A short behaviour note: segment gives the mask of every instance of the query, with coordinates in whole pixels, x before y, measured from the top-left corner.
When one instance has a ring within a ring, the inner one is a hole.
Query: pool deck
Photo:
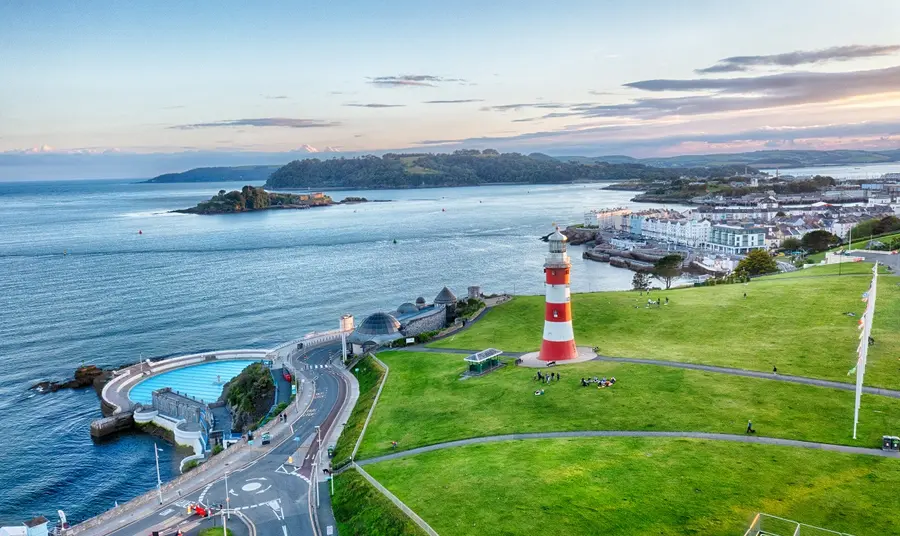
[[[243,349],[201,353],[169,358],[154,362],[142,362],[114,372],[113,377],[104,387],[101,393],[101,398],[107,412],[114,414],[129,412],[133,410],[135,403],[130,400],[129,395],[132,388],[142,381],[178,369],[199,364],[225,360],[274,360],[278,354],[274,351],[267,349]]]

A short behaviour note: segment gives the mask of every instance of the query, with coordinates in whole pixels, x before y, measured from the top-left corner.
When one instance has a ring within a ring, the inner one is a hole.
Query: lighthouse
[[[570,298],[570,276],[571,262],[567,252],[566,238],[558,229],[548,237],[549,252],[544,265],[546,295],[545,320],[542,343],[538,358],[541,362],[575,360],[578,356],[574,338]]]

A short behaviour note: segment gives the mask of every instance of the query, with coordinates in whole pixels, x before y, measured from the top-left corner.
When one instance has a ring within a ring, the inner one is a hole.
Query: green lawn
[[[532,380],[535,370],[511,365],[478,378],[459,381],[459,374],[465,369],[462,355],[394,351],[380,354],[380,358],[390,367],[390,374],[358,454],[359,459],[389,452],[391,441],[397,441],[401,450],[464,438],[524,432],[587,430],[650,430],[743,433],[750,418],[759,434],[773,437],[877,447],[883,434],[900,432],[896,425],[900,412],[900,400],[864,394],[857,442],[851,437],[854,392],[766,380],[649,365],[593,362],[557,368],[564,379],[544,386],[545,395],[537,397],[533,393],[540,385]],[[581,387],[580,377],[617,377],[618,383],[612,388]]]
[[[359,362],[354,368],[359,370],[353,371],[359,382],[360,394],[358,399],[336,444],[333,460],[333,466],[338,467],[345,464],[349,459],[355,446],[373,402],[384,373],[380,366],[373,360],[367,357]]]
[[[756,281],[772,279],[779,279],[831,275],[867,275],[871,276],[872,272],[873,264],[864,262],[848,262],[844,262],[846,263],[817,266],[805,269],[801,269],[791,272],[786,272],[765,276]],[[885,267],[881,266],[879,272],[881,274],[890,274]]]
[[[428,453],[365,467],[369,472],[428,522],[442,536],[483,535],[561,535],[584,534],[625,535],[742,535],[757,510],[858,536],[896,534],[900,496],[897,492],[900,472],[899,460],[793,448],[694,440],[626,438],[587,439],[533,440],[469,446]]]
[[[224,530],[222,526],[210,527],[199,530],[198,536],[232,536],[234,532],[230,529],[227,529],[227,534],[225,529]]]
[[[854,240],[850,246],[842,246],[828,250],[833,252],[842,249],[865,249],[871,239],[867,236],[858,240]],[[894,233],[882,236],[870,238],[873,240],[881,241],[886,244],[889,244],[891,240],[900,237],[900,233]],[[809,262],[818,262],[825,259],[825,252],[813,254],[808,256]]]
[[[332,500],[334,513],[338,524],[336,533],[342,536],[421,536],[425,533],[391,502],[374,488],[356,470],[349,470],[335,477],[335,494]]]
[[[860,297],[870,284],[867,277],[814,277],[760,278],[747,285],[737,284],[652,292],[652,298],[670,298],[669,306],[646,308],[647,294],[641,296],[634,291],[606,292],[572,295],[572,303],[576,341],[579,345],[599,347],[602,354],[611,356],[651,358],[769,371],[776,365],[781,373],[843,381],[853,381],[846,375],[854,362],[858,340],[857,317],[848,317],[845,312],[861,314],[865,306]],[[544,296],[521,296],[494,308],[468,330],[429,345],[433,347],[477,350],[494,347],[507,351],[535,351],[540,345],[544,320]],[[893,303],[900,299],[899,276],[880,277],[880,292],[873,336],[880,341],[870,353],[870,368],[865,384],[886,387],[900,387],[900,340],[898,336],[900,309]],[[815,275],[821,268],[805,270],[805,275]]]

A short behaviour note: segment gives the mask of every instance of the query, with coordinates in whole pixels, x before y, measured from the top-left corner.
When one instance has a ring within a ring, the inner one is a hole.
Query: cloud
[[[433,87],[443,83],[466,83],[466,80],[457,78],[448,78],[431,75],[400,75],[396,76],[386,76],[372,77],[368,78],[368,83],[380,87],[389,88],[413,86],[424,86]]]
[[[530,103],[517,103],[487,106],[480,109],[483,111],[494,111],[501,112],[522,110],[526,108],[547,109],[563,109],[588,104],[590,103],[574,104],[569,104],[553,102],[534,102]]]
[[[339,122],[311,119],[281,118],[276,117],[274,118],[259,118],[228,120],[200,123],[176,125],[168,127],[169,129],[188,130],[207,128],[234,127],[238,126],[261,127],[300,128],[317,128],[339,126]]]
[[[470,103],[483,102],[483,99],[457,99],[453,100],[437,100],[423,101],[423,104],[453,104]]]
[[[349,107],[374,108],[385,108],[406,107],[402,104],[394,104],[372,103],[346,103],[342,106]]]
[[[606,105],[587,103],[564,105],[553,103],[522,104],[488,107],[489,110],[502,111],[530,106],[537,108],[559,108],[543,118],[566,117],[652,119],[674,116],[686,116],[765,109],[805,104],[831,102],[852,97],[900,91],[900,66],[874,70],[830,73],[796,72],[751,77],[731,78],[659,79],[639,81],[625,84],[625,87],[651,92],[691,92],[700,94],[678,97],[640,98],[625,103]]]
[[[263,95],[263,99],[264,98],[268,100],[278,100],[289,99],[290,97],[286,95]]]
[[[846,45],[808,51],[799,51],[770,55],[746,56],[735,56],[719,60],[716,64],[706,68],[695,70],[701,74],[746,71],[755,66],[768,66],[791,67],[807,64],[814,64],[835,61],[848,61],[862,58],[889,55],[900,51],[900,45]]]

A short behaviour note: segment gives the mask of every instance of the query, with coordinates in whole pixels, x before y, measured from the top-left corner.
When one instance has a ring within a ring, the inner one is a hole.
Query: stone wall
[[[408,322],[402,329],[403,333],[408,337],[412,337],[425,332],[439,330],[444,327],[447,319],[445,309],[441,307],[436,307],[432,313],[424,317],[418,317]]]

